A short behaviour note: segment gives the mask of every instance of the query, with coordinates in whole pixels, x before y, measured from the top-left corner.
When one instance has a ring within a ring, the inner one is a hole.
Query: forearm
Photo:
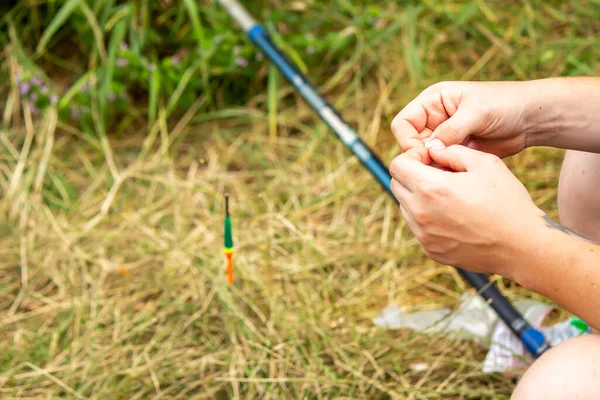
[[[516,258],[516,263],[513,267],[513,276],[516,281],[529,289],[543,295],[584,320],[596,329],[600,328],[600,245],[569,230],[544,215],[540,220],[536,235],[531,235],[527,241],[529,249],[523,256]]]
[[[527,147],[534,146],[546,146],[590,152],[600,153],[600,78],[581,78],[551,78],[526,82],[526,91],[527,113],[526,117],[527,129]]]

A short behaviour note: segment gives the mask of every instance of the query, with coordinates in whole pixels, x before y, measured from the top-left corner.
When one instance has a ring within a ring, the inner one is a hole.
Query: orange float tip
[[[233,264],[230,256],[228,257],[227,274],[227,280],[228,284],[233,284]]]

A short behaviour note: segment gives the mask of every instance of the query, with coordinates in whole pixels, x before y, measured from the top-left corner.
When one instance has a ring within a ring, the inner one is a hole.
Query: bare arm
[[[600,329],[600,245],[556,222],[547,216],[542,216],[536,230],[528,239],[529,249],[514,258],[516,264],[513,268],[515,280],[524,286],[547,297],[584,320],[596,329]]]
[[[572,78],[552,78],[530,81],[523,83],[527,88],[526,113],[525,122],[527,133],[526,147],[533,146],[546,146],[590,152],[600,153],[600,78],[574,77]]]

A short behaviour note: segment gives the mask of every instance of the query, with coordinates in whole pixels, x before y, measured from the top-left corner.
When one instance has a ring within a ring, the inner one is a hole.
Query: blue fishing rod
[[[397,201],[391,190],[391,177],[389,170],[375,154],[343,119],[338,112],[334,109],[290,60],[278,48],[271,39],[268,33],[237,0],[217,0],[245,32],[250,40],[260,49],[295,88],[303,98],[328,126],[338,138],[361,162],[393,199]],[[485,275],[457,268],[458,271],[469,284],[474,287],[504,322],[520,339],[528,351],[537,358],[551,347],[542,333],[531,326],[500,291],[496,286],[489,281]]]

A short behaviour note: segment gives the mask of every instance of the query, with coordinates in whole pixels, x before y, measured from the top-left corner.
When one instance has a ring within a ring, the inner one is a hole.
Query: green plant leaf
[[[204,42],[204,33],[199,17],[199,12],[195,0],[182,0],[186,8],[193,26],[194,35],[197,41],[201,47]]]
[[[61,111],[67,108],[70,103],[76,94],[79,93],[83,85],[90,80],[90,79],[96,72],[96,70],[90,70],[84,75],[75,82],[71,87],[61,98],[58,104],[58,109]]]
[[[67,0],[58,12],[51,22],[48,27],[44,32],[40,40],[36,50],[36,54],[41,54],[50,40],[53,36],[67,20],[79,4],[79,0]]]
[[[126,20],[123,18],[118,21],[115,24],[109,46],[108,58],[105,69],[101,88],[99,94],[99,108],[101,119],[103,122],[106,114],[106,103],[108,99],[108,95],[112,84],[115,66],[120,44],[123,40],[125,36]]]
[[[200,66],[201,61],[196,61],[187,69],[181,77],[180,81],[169,100],[167,106],[167,115],[171,114],[185,89],[188,85],[190,80],[193,76],[196,71]]]
[[[78,0],[81,9],[84,14],[93,33],[96,40],[96,46],[102,60],[105,61],[106,57],[106,50],[104,44],[104,40],[103,33],[101,29],[95,14],[93,10],[88,6],[85,0]]]
[[[157,112],[159,92],[160,91],[161,79],[160,72],[157,64],[155,61],[155,68],[152,72],[150,85],[149,108],[149,126],[152,127],[156,118]]]
[[[277,68],[272,65],[269,70],[268,87],[268,101],[269,123],[269,139],[272,145],[274,144],[277,136],[277,105],[278,101],[277,94],[278,93],[277,88],[279,74]]]

